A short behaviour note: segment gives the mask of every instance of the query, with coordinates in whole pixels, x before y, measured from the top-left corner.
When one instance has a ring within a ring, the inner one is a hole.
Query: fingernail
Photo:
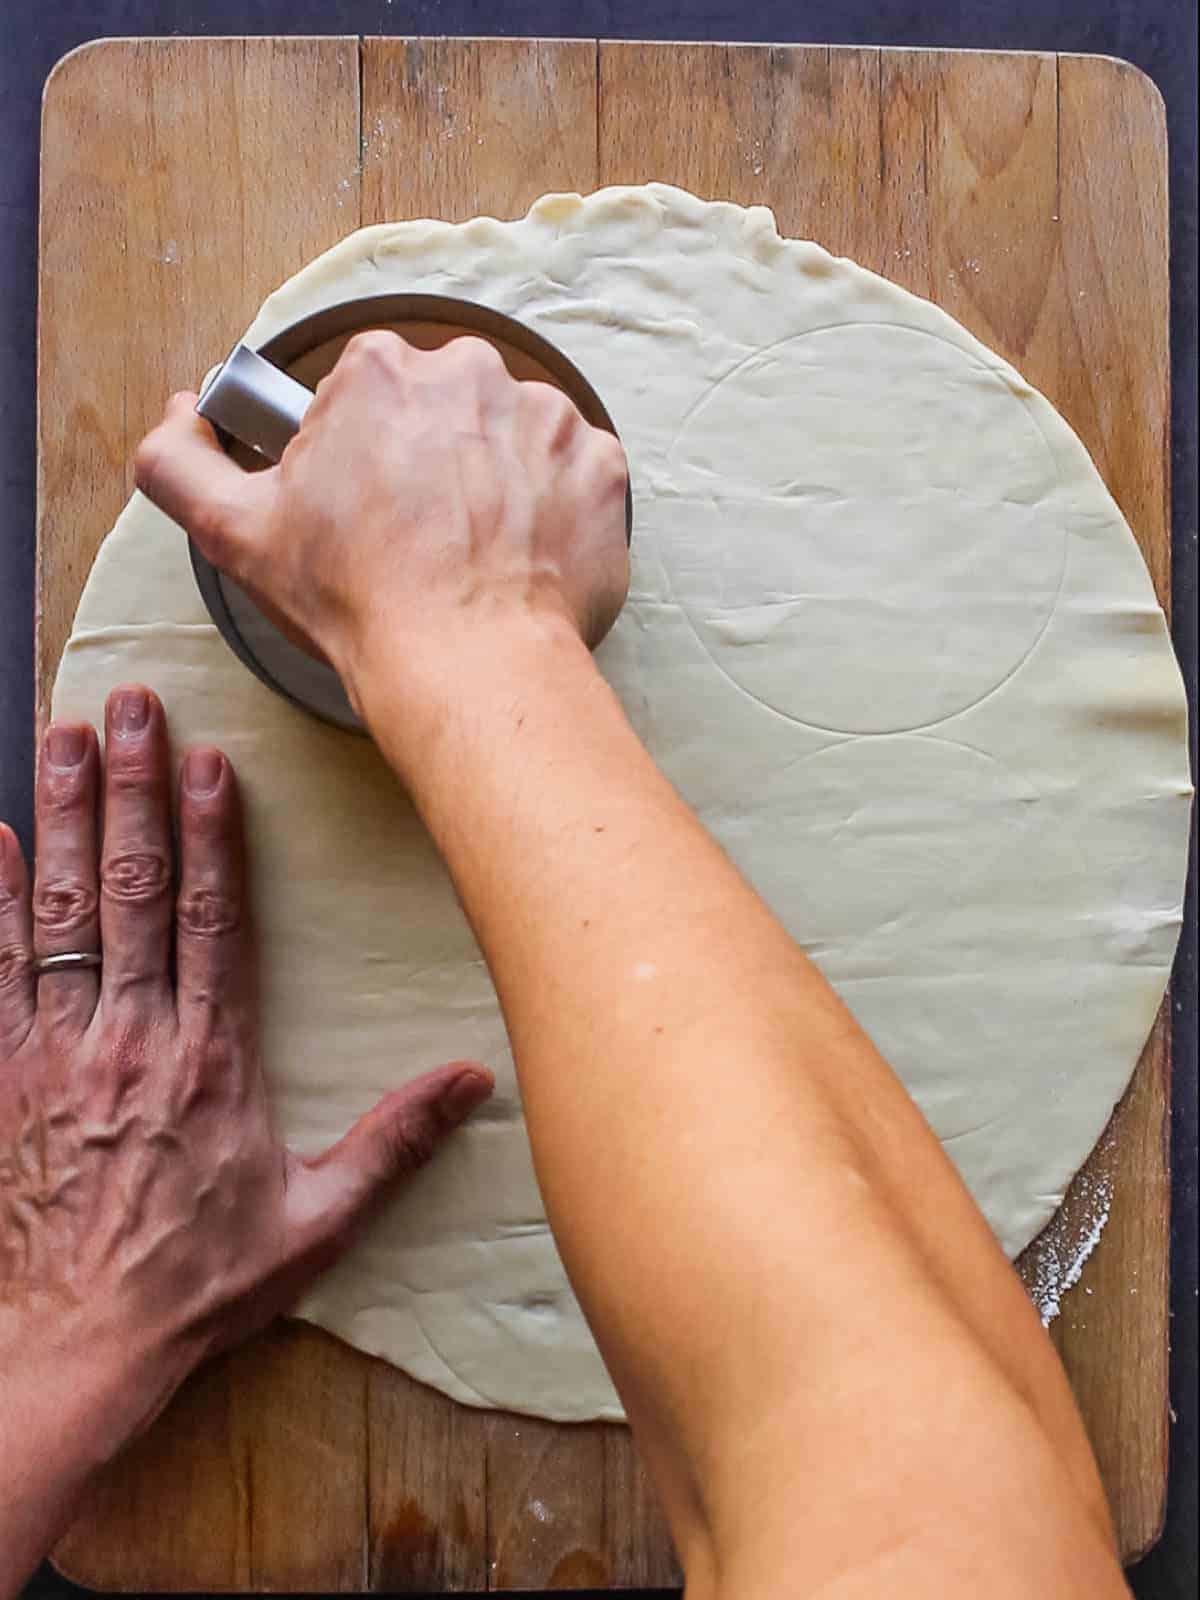
[[[68,726],[52,726],[49,730],[46,743],[46,754],[51,766],[61,770],[67,770],[78,766],[83,760],[86,746],[85,735],[80,728]]]
[[[140,689],[120,691],[116,697],[111,720],[112,731],[120,735],[131,735],[142,731],[148,723],[150,706],[147,692]]]
[[[492,1095],[494,1084],[491,1079],[477,1072],[466,1072],[453,1081],[442,1097],[443,1110],[456,1121],[463,1120]]]
[[[212,795],[219,785],[224,767],[223,757],[218,752],[210,750],[196,750],[188,753],[184,767],[184,786],[193,798],[204,798]]]

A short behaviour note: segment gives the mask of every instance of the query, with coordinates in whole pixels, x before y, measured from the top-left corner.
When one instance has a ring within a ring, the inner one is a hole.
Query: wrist
[[[365,629],[337,663],[351,700],[402,780],[411,789],[439,752],[453,745],[462,755],[465,745],[493,735],[505,722],[517,727],[527,697],[551,687],[565,692],[571,680],[598,678],[594,662],[572,619],[557,611],[498,612],[486,618],[474,610],[431,626],[412,629],[408,617],[399,622],[383,614]]]
[[[0,1455],[20,1441],[36,1444],[40,1455],[53,1463],[54,1473],[65,1483],[82,1481],[110,1460],[160,1412],[186,1371],[186,1364],[155,1350],[147,1339],[120,1337],[117,1330],[99,1325],[79,1306],[25,1306],[16,1314],[0,1318]]]
[[[0,1305],[0,1595],[17,1594],[26,1578],[66,1532],[95,1473],[111,1459],[133,1431],[124,1392],[126,1373],[90,1340],[78,1306]]]

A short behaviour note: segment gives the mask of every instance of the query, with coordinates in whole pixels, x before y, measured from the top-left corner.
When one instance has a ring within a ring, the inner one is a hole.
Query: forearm
[[[786,1565],[789,1592],[927,1592],[1099,1594],[1115,1580],[1095,1471],[1061,1372],[1013,1274],[914,1106],[836,998],[656,772],[578,641],[602,639],[627,590],[626,463],[613,437],[591,428],[553,387],[512,381],[491,348],[467,338],[427,354],[379,331],[351,340],[277,469],[244,475],[181,396],[138,454],[137,480],[223,570],[265,596],[334,662],[439,843],[490,964],[513,1042],[539,1176],[565,1260],[667,1502],[696,1600],[718,1587],[745,1600],[774,1590]]]
[[[77,1337],[73,1330],[62,1340],[55,1339],[53,1328],[32,1327],[0,1308],[0,1489],[0,1600],[10,1600],[71,1525],[89,1479],[134,1429],[137,1419],[128,1414],[129,1392],[105,1355],[97,1351],[95,1337]]]
[[[677,1526],[737,1517],[742,1498],[769,1481],[782,1500],[800,1493],[811,1512],[836,1477],[828,1462],[887,1434],[924,1414],[916,1471],[937,1475],[937,1450],[969,1449],[975,1426],[1002,1453],[1044,1449],[1084,1501],[1099,1505],[1094,1467],[1060,1368],[1009,1266],[910,1099],[838,1000],[654,768],[578,640],[553,626],[541,640],[520,633],[461,642],[452,685],[427,684],[428,727],[414,737],[397,664],[382,649],[358,683],[372,729],[406,781],[448,864],[493,973],[513,1042],[539,1178],[568,1269],[636,1424],[664,1465]],[[782,1440],[802,1435],[809,1443],[791,1486],[780,1481]],[[905,1350],[903,1404],[889,1389],[897,1349]],[[942,1401],[956,1387],[962,1392],[948,1419]]]
[[[60,1460],[60,1447],[53,1437],[57,1424],[51,1423],[48,1432],[32,1437],[6,1423],[0,1424],[0,1600],[12,1600],[70,1525],[87,1476]],[[7,1403],[7,1396],[0,1396],[0,1403]]]

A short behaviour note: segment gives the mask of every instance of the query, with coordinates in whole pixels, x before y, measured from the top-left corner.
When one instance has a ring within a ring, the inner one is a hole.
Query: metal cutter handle
[[[218,428],[276,463],[294,435],[315,395],[309,389],[243,344],[238,344],[205,386],[196,405],[197,412]]]

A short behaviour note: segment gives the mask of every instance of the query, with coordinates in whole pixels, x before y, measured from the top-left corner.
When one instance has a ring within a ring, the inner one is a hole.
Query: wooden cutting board
[[[104,41],[69,55],[47,85],[42,145],[37,693],[41,719],[81,587],[100,541],[132,488],[131,453],[172,389],[192,385],[242,331],[268,290],[359,224],[423,215],[516,217],[542,192],[662,178],[706,196],[771,204],[783,233],[812,238],[937,301],[1043,390],[1079,432],[1134,529],[1165,605],[1169,583],[1166,143],[1162,102],[1149,80],[1120,61],[1076,56],[536,40],[258,39]],[[69,1577],[102,1589],[442,1590],[671,1583],[678,1578],[668,1536],[625,1428],[559,1425],[465,1409],[316,1330],[289,1323],[199,1374],[150,1433],[105,1475],[55,1559]],[[1126,1557],[1146,1549],[1161,1526],[1166,1475],[1169,1029],[1166,1006],[1108,1138],[1071,1196],[1085,1226],[1098,1194],[1111,1195],[1109,1223],[1054,1329],[1101,1462]]]

